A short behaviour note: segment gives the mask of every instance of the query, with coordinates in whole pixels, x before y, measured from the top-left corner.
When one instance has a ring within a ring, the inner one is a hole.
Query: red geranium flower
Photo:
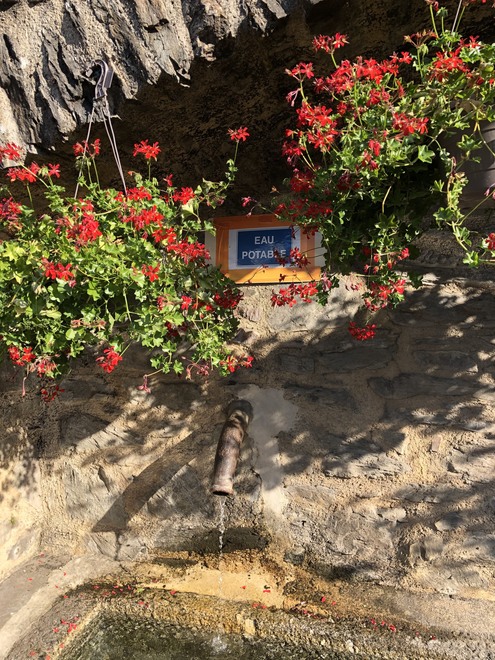
[[[180,192],[179,190],[173,194],[173,200],[182,204],[183,205],[187,204],[190,200],[194,198],[194,192],[192,188],[188,187],[183,187]]]
[[[237,129],[230,129],[229,128],[228,133],[232,141],[246,141],[247,137],[249,137],[249,133],[247,127],[241,127]]]
[[[147,140],[144,140],[139,143],[134,144],[134,148],[133,157],[137,156],[138,154],[142,154],[145,159],[149,160],[152,158],[156,160],[158,155],[161,152],[158,141],[150,145]]]
[[[103,351],[104,355],[97,358],[96,361],[99,366],[106,372],[111,373],[120,361],[123,359],[121,355],[116,352],[114,347],[112,346]]]

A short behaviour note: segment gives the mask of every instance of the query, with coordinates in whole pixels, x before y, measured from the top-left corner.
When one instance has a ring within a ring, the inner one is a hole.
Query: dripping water
[[[223,575],[222,571],[223,555],[224,540],[225,528],[225,498],[221,497],[223,498],[219,498],[219,520],[218,524],[219,536],[219,560],[218,562],[219,570],[218,587],[219,597],[222,597],[223,585]]]

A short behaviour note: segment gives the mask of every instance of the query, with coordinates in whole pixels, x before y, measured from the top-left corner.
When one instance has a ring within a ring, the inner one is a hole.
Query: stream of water
[[[225,498],[219,496],[219,520],[218,524],[219,538],[219,561],[218,566],[219,566],[218,589],[218,596],[220,599],[223,595],[223,574],[222,570],[223,558],[224,536],[225,532]]]

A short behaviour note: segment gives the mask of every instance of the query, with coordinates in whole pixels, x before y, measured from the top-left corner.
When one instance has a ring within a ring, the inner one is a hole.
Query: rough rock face
[[[118,91],[116,101],[133,97],[144,84],[154,84],[164,72],[179,81],[187,80],[190,66],[195,57],[211,60],[217,56],[216,47],[223,40],[237,35],[239,31],[248,28],[264,32],[299,5],[299,0],[221,0],[137,0],[117,0],[110,2],[95,0],[76,2],[72,0],[40,0],[36,1],[4,0],[0,4],[0,21],[3,37],[0,43],[2,65],[0,72],[0,109],[3,119],[0,129],[1,138],[31,145],[50,145],[59,137],[70,133],[86,120],[89,98],[86,74],[89,65],[101,57],[113,64],[116,75],[114,84]]]

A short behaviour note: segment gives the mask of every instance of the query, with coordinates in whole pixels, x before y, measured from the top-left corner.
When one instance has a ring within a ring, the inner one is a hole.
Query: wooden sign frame
[[[239,284],[245,284],[312,281],[319,278],[323,259],[315,254],[322,251],[318,233],[314,236],[307,236],[301,232],[300,228],[288,222],[281,222],[272,214],[259,215],[223,217],[214,220],[217,235],[206,234],[206,246],[210,254],[212,263],[218,266],[221,272]],[[276,262],[273,252],[275,246],[282,246],[278,251],[283,256],[289,257],[290,248],[298,247],[301,253],[307,257],[309,262],[305,268],[283,266]]]

